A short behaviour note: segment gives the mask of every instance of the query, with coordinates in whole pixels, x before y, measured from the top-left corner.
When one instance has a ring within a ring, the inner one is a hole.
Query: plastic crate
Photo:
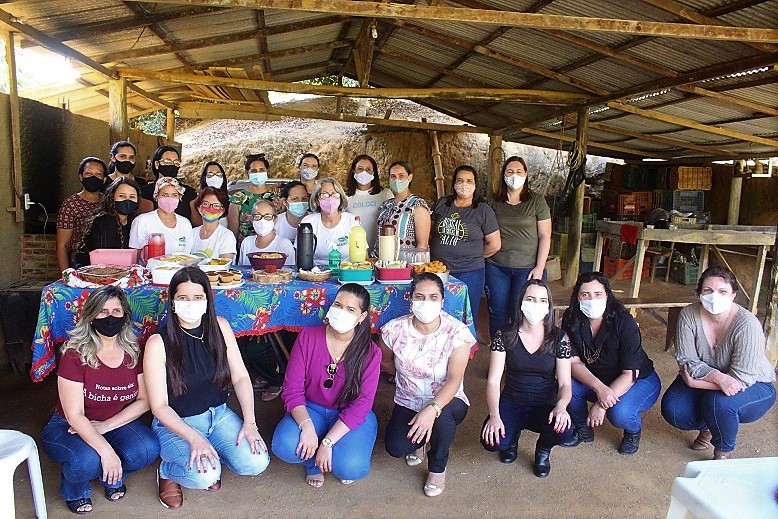
[[[670,169],[670,188],[684,190],[708,190],[712,189],[712,167],[700,167],[678,166]]]
[[[668,167],[657,168],[654,189],[661,190],[665,190],[669,188],[670,180],[670,168]]]
[[[640,188],[643,182],[643,172],[636,166],[626,166],[621,178],[621,185],[626,188],[633,189]]]
[[[682,212],[691,212],[695,213],[704,211],[704,191],[698,190],[673,190],[673,209]]]
[[[630,193],[608,192],[603,192],[602,198],[603,210],[606,214],[622,216],[629,216],[638,215],[636,200],[634,194]]]
[[[635,201],[637,209],[637,214],[646,215],[652,211],[653,207],[652,195],[653,195],[652,191],[636,191],[632,194],[635,196]]]
[[[696,213],[688,217],[683,217],[679,215],[671,214],[671,223],[677,223],[700,224],[710,224],[710,212],[702,212],[700,213]]]
[[[610,162],[606,164],[605,170],[603,178],[606,182],[611,182],[617,185],[621,185],[621,177],[625,166],[620,164]]]
[[[674,280],[682,284],[687,285],[696,284],[698,278],[699,268],[698,266],[688,262],[674,262],[670,264],[670,277]]]
[[[582,233],[589,233],[596,232],[596,226],[597,216],[596,212],[591,214],[584,214],[582,220]],[[570,217],[564,217],[557,220],[555,228],[556,231],[562,233],[568,233],[569,231]]]
[[[628,259],[616,259],[609,257],[605,257],[603,265],[604,267],[604,274],[607,278],[611,278],[627,263]],[[619,280],[628,280],[632,279],[634,271],[634,262],[616,279]],[[641,272],[641,279],[648,278],[650,271],[650,258],[645,258],[643,268]]]
[[[670,212],[673,208],[673,191],[665,189],[657,189],[652,192],[652,205],[653,209],[660,208]]]
[[[552,235],[550,254],[557,256],[563,261],[566,260],[568,241],[568,233],[563,233],[553,232]],[[581,245],[582,251],[590,248],[593,250],[596,244],[596,239],[597,233],[581,233]]]

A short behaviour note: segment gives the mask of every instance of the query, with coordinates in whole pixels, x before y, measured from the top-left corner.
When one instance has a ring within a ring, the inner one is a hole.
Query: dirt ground
[[[711,452],[698,453],[687,448],[695,434],[674,430],[661,418],[658,402],[645,416],[640,452],[630,458],[616,453],[621,433],[607,424],[597,430],[595,442],[572,449],[554,448],[551,475],[543,480],[533,477],[531,466],[536,434],[524,432],[519,444],[519,459],[512,465],[503,465],[494,454],[484,451],[478,441],[482,420],[486,416],[485,387],[489,350],[483,346],[469,365],[464,387],[473,407],[457,432],[450,459],[445,493],[437,498],[428,498],[422,493],[426,464],[413,468],[385,453],[382,437],[391,409],[394,386],[381,382],[374,408],[381,427],[374,451],[372,472],[366,479],[346,487],[330,476],[320,490],[305,485],[303,468],[273,459],[267,472],[257,477],[239,477],[225,470],[222,489],[217,493],[186,490],[184,508],[169,511],[158,503],[153,466],[127,479],[129,493],[120,503],[110,503],[103,498],[100,486],[93,482],[94,511],[90,515],[96,518],[198,517],[219,518],[276,517],[465,517],[650,518],[665,517],[673,478],[682,474],[686,462],[710,458]],[[21,430],[37,440],[57,397],[55,376],[35,385],[29,379],[6,374],[0,376],[0,427]],[[778,456],[778,411],[774,408],[757,423],[742,426],[735,454],[737,458]],[[646,348],[666,388],[673,380],[677,369],[671,352],[664,352],[665,327],[654,316],[639,311],[638,318]],[[58,494],[59,468],[40,452],[49,518],[73,518]],[[281,399],[266,404],[257,400],[256,413],[262,436],[270,443],[273,429],[283,415]],[[14,476],[17,518],[34,517],[27,471],[22,465]],[[693,288],[658,282],[644,285],[640,295],[674,292],[689,296]],[[570,293],[554,284],[554,296],[565,298]],[[486,337],[486,321],[479,322],[479,337]]]

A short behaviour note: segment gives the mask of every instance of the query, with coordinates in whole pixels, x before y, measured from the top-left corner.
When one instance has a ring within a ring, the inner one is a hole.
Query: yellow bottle
[[[349,233],[349,261],[353,263],[363,262],[366,261],[367,255],[367,248],[366,233],[365,229],[361,226],[360,217],[356,215],[356,225],[352,227]]]

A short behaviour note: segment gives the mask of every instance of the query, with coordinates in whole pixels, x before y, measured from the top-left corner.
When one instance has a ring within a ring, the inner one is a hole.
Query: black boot
[[[550,455],[552,447],[543,447],[538,443],[535,450],[535,459],[533,467],[533,473],[540,478],[544,478],[548,476],[551,470],[550,459]]]
[[[520,433],[516,437],[516,438],[506,449],[499,452],[499,457],[501,462],[506,464],[513,463],[517,458],[517,446]]]
[[[586,426],[576,426],[572,438],[568,441],[560,444],[561,446],[566,447],[575,447],[582,443],[590,443],[594,441],[594,432],[593,428]]]
[[[639,447],[641,432],[639,431],[636,433],[630,433],[625,430],[622,441],[618,449],[618,452],[625,455],[632,455],[638,451]]]

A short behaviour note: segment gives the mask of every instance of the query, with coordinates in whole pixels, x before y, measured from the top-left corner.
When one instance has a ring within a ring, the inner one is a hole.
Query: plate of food
[[[151,258],[147,261],[147,268],[152,270],[158,267],[167,265],[172,266],[184,267],[191,266],[197,266],[202,260],[202,258],[191,254],[181,253],[173,253]]]
[[[110,284],[130,274],[130,268],[110,265],[97,264],[82,267],[76,270],[77,276],[86,281],[98,284]]]
[[[207,258],[200,263],[199,266],[200,269],[206,272],[213,271],[222,271],[229,268],[232,262],[232,259],[226,258],[217,257],[215,258]]]
[[[283,269],[279,270],[274,268],[268,268],[264,270],[254,270],[253,275],[253,281],[258,283],[269,284],[273,284],[291,282],[293,278],[293,274],[291,270]]]
[[[321,282],[329,279],[331,275],[331,271],[327,269],[321,269],[317,266],[315,266],[310,270],[298,270],[298,278],[306,281],[317,282]]]
[[[450,274],[446,265],[440,261],[437,260],[426,263],[413,266],[413,275],[417,275],[426,272],[433,273],[439,276],[444,283],[449,281]]]
[[[210,283],[213,289],[234,288],[243,285],[244,281],[242,272],[238,270],[222,270],[218,271],[210,271],[206,272]]]

